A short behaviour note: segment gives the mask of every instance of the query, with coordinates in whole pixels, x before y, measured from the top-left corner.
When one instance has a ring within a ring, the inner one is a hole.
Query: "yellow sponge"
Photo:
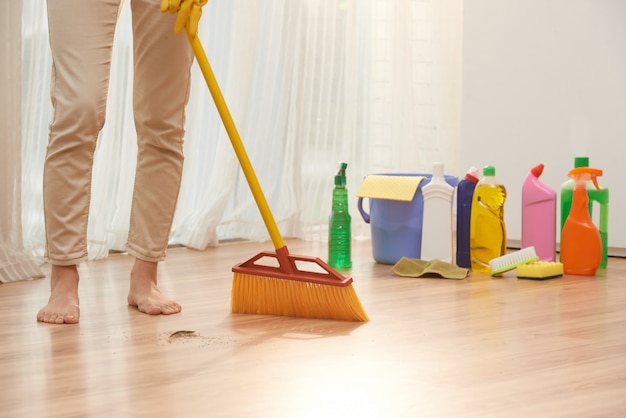
[[[517,277],[521,279],[544,280],[559,277],[563,275],[563,267],[562,263],[553,261],[537,261],[532,263],[521,265],[517,267]]]

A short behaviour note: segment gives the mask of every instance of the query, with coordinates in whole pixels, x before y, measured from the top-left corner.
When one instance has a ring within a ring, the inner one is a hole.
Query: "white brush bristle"
[[[515,269],[517,266],[529,263],[538,260],[534,246],[530,246],[494,259],[489,262],[491,269],[491,274],[494,275]]]

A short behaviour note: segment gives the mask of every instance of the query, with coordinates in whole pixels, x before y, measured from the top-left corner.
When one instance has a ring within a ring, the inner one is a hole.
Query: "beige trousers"
[[[53,265],[75,265],[87,259],[87,233],[93,160],[97,137],[104,124],[113,40],[122,0],[47,0],[50,42],[53,62],[51,96],[54,112],[49,131],[49,141],[44,169],[44,205],[47,249],[46,257]],[[193,55],[185,34],[174,35],[175,15],[160,12],[160,0],[131,0],[134,64],[133,104],[138,146],[138,153],[127,248],[129,253],[144,261],[161,261],[165,255],[179,191],[183,164],[183,145],[185,110],[189,95],[190,71]]]

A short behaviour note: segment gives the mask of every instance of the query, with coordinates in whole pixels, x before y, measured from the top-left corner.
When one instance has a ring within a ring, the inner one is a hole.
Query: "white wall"
[[[591,166],[603,169],[605,174],[599,181],[610,189],[609,240],[612,254],[626,254],[626,169],[623,161],[626,154],[626,0],[466,0],[464,6],[462,153],[461,162],[464,167],[494,165],[508,192],[505,213],[508,237],[511,244],[519,243],[521,236],[521,185],[528,171],[540,162],[546,165],[541,180],[558,191],[577,155],[589,156]]]

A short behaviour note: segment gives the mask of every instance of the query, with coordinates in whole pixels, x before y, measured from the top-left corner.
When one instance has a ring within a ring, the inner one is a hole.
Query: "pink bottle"
[[[522,248],[526,248],[534,245],[536,253],[541,261],[554,261],[556,253],[556,191],[547,186],[539,180],[544,168],[544,164],[539,164],[530,171],[525,180],[522,187],[522,220],[521,224],[522,230]]]

